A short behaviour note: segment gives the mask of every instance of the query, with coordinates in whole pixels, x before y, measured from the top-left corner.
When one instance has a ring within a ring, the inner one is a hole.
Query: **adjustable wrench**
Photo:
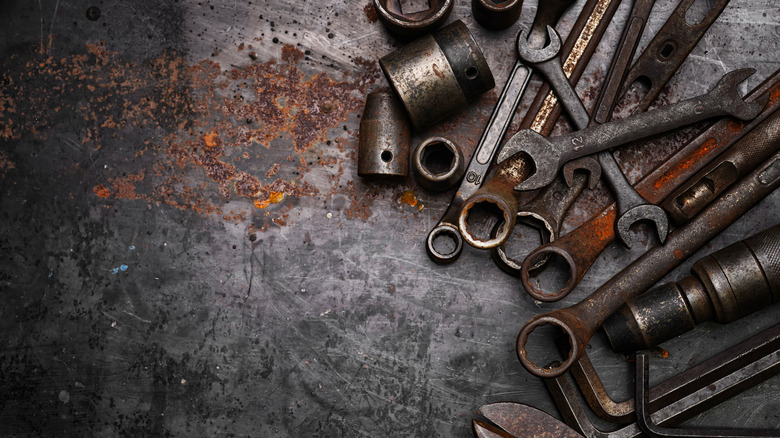
[[[598,160],[603,172],[613,189],[618,207],[617,233],[623,243],[628,247],[632,247],[629,229],[632,224],[641,220],[649,220],[655,223],[656,230],[660,241],[664,242],[668,229],[668,220],[663,209],[648,202],[633,188],[620,169],[618,164],[608,149],[598,153]],[[534,49],[523,43],[522,39],[518,40],[518,52],[521,59],[535,67],[545,75],[577,127],[581,129],[587,128],[589,116],[573,87],[566,78],[561,68],[558,53],[560,49],[560,38],[553,28],[548,28],[550,44],[541,49]],[[639,8],[632,11],[632,16],[619,45],[619,52],[613,60],[604,88],[613,87],[612,83],[620,83],[625,67],[630,60],[655,0],[646,0],[638,4]],[[602,96],[598,108],[611,108],[607,111],[602,111],[589,122],[591,126],[606,122],[610,117],[616,94],[610,94],[608,98]],[[596,184],[591,180],[591,187]]]
[[[716,116],[731,115],[741,120],[751,120],[762,110],[768,99],[750,103],[743,101],[736,86],[754,73],[755,69],[739,69],[726,74],[712,91],[703,95],[650,111],[589,128],[573,133],[549,139],[529,130],[520,131],[507,142],[498,155],[499,164],[517,153],[529,156],[534,165],[536,171],[528,178],[515,187],[516,191],[531,190],[543,187],[553,181],[560,167],[568,161],[625,144],[631,141],[674,129]]]
[[[465,175],[447,210],[435,227],[429,233],[426,240],[426,248],[429,256],[434,262],[442,264],[454,262],[460,256],[463,246],[463,238],[457,226],[458,215],[463,204],[482,184],[483,180],[515,113],[529,81],[531,74],[530,67],[523,65],[518,59],[512,70],[466,171]],[[574,0],[553,0],[540,3],[529,39],[529,45],[540,46],[545,44],[545,30],[546,26],[555,24]],[[454,248],[448,252],[437,250],[434,244],[437,239],[449,237],[454,244]]]

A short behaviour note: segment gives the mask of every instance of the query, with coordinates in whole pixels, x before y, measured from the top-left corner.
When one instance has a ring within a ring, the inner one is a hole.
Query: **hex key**
[[[771,377],[780,373],[780,351],[775,351],[735,371],[705,387],[698,390],[650,414],[652,423],[665,426],[677,424],[698,414],[739,393]],[[564,420],[568,425],[589,438],[632,438],[645,436],[637,423],[632,423],[612,432],[606,432],[599,429],[591,422],[577,395],[577,391],[564,374],[555,378],[543,379]]]
[[[636,389],[635,400],[637,423],[644,433],[652,438],[676,438],[697,437],[720,438],[743,437],[780,437],[780,430],[766,429],[725,429],[693,428],[689,429],[679,428],[670,428],[657,425],[650,414],[649,399],[649,357],[645,354],[637,354],[636,359]],[[732,374],[721,379],[713,385],[728,385],[737,380],[743,372],[747,374],[757,374],[768,369],[777,368],[780,352],[776,352],[748,366],[739,372]]]
[[[780,323],[728,349],[649,389],[649,402],[651,412],[696,391],[760,358],[780,350]],[[634,421],[634,400],[630,399],[619,402],[610,397],[588,356],[584,355],[571,369],[573,376],[585,399],[596,415],[605,420],[618,424],[627,424]]]

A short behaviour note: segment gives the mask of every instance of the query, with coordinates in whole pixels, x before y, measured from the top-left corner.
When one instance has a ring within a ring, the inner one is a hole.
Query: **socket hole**
[[[467,233],[475,240],[486,242],[493,240],[498,236],[505,232],[505,227],[504,214],[500,207],[494,203],[489,201],[482,201],[474,204],[471,209],[467,212],[466,223]]]
[[[432,244],[434,250],[438,253],[446,256],[454,253],[457,249],[458,244],[457,243],[456,236],[450,230],[445,230],[435,235]]]
[[[469,80],[473,80],[476,79],[479,74],[479,70],[474,66],[470,66],[465,69],[465,75]]]
[[[550,323],[543,323],[533,328],[529,334],[525,345],[526,351],[526,357],[532,362],[538,366],[555,362],[562,362],[566,360],[571,353],[571,344],[568,340],[568,336],[564,330],[558,325]],[[558,348],[551,348],[554,344]]]
[[[451,170],[454,164],[455,159],[455,155],[451,149],[443,142],[432,142],[425,147],[422,158],[422,163],[425,167],[432,175],[436,176],[445,174]]]
[[[385,163],[389,162],[393,159],[393,155],[391,151],[387,150],[386,150],[381,153],[380,157]]]

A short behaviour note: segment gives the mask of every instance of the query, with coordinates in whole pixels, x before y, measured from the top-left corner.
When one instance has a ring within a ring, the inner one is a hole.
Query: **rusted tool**
[[[481,420],[477,419],[472,419],[472,429],[476,438],[513,438],[512,435],[493,425]]]
[[[530,406],[519,403],[507,402],[500,402],[482,406],[477,413],[497,426],[499,431],[506,433],[509,437],[528,438],[581,438],[582,436],[563,423],[540,410]]]
[[[404,13],[402,9],[402,3],[390,0],[373,0],[374,7],[383,23],[390,31],[399,36],[408,38],[420,35],[434,30],[443,24],[449,16],[453,8],[454,0],[428,0],[429,9],[410,13]]]
[[[638,354],[636,357],[635,400],[637,423],[642,431],[649,437],[655,438],[662,437],[676,438],[695,437],[725,438],[732,437],[780,437],[780,430],[766,429],[721,429],[693,428],[689,429],[664,427],[656,424],[650,413],[649,406],[649,357],[645,354]],[[756,368],[780,368],[777,362],[780,358],[780,354],[770,356],[776,359],[774,363],[762,363],[756,364]],[[719,383],[726,386],[732,382],[728,380]]]
[[[757,360],[780,350],[780,325],[776,325],[754,336],[715,355],[651,388],[649,394],[651,411],[655,411],[698,391]],[[629,424],[635,420],[633,397],[617,403],[608,393],[586,353],[572,368],[571,372],[585,399],[595,414],[603,419],[616,424]]]
[[[638,105],[637,111],[646,111],[651,104],[673,76],[681,64],[728,4],[730,0],[718,0],[699,23],[692,25],[687,22],[685,15],[696,0],[682,0],[628,72],[620,95],[624,95],[630,88],[639,85],[647,88],[646,94]]]
[[[424,36],[379,59],[379,63],[388,81],[400,98],[414,126],[419,129],[426,127],[451,115],[465,107],[472,100],[495,86],[494,78],[482,53],[466,25],[462,21],[458,20],[431,34]]]
[[[400,179],[407,177],[409,166],[409,155],[411,131],[409,120],[400,102],[390,90],[378,90],[368,95],[360,124],[358,155],[358,175],[362,177],[379,179],[383,178]]]
[[[660,407],[651,414],[652,421],[656,424],[666,426],[678,424],[759,383],[780,373],[780,351],[775,350],[765,355],[757,356],[745,356],[739,358],[740,366],[717,378],[706,386],[676,398],[668,404]],[[638,424],[634,422],[612,432],[604,432],[593,425],[579,400],[576,390],[564,375],[550,379],[545,379],[545,383],[562,416],[567,424],[577,431],[590,438],[631,438],[644,436]],[[697,377],[691,369],[679,374],[689,381],[694,381]],[[777,337],[776,329],[774,336]]]
[[[517,337],[517,351],[519,360],[529,372],[540,377],[555,377],[564,373],[582,356],[592,335],[601,325],[606,317],[618,310],[626,301],[642,293],[727,226],[780,185],[780,153],[776,153],[738,183],[726,191],[689,223],[670,234],[668,244],[654,247],[615,276],[589,296],[574,306],[538,315],[525,324]],[[569,340],[570,350],[567,358],[559,367],[545,368],[536,365],[527,355],[526,345],[529,336],[538,326],[551,324],[564,332]]]
[[[460,211],[456,213],[458,228],[462,236],[470,245],[482,249],[494,248],[505,242],[515,225],[519,194],[512,188],[525,179],[528,173],[532,170],[526,157],[515,157],[498,166],[493,178],[462,201]],[[585,5],[562,49],[568,55],[563,63],[564,71],[573,83],[579,79],[619,4],[620,0],[588,0]],[[533,120],[531,128],[544,135],[548,135],[560,113],[557,99],[544,83],[528,113]],[[487,217],[489,226],[482,228],[471,223],[470,218],[480,216]],[[492,224],[500,222],[504,223],[498,226],[497,232],[491,236]]]
[[[738,242],[697,261],[690,270],[692,275],[678,282],[667,283],[630,300],[615,313],[605,320],[603,326],[613,350],[617,352],[628,352],[651,347],[691,330],[698,324],[712,319],[723,325],[767,306],[780,299],[780,223],[743,241]]]
[[[517,60],[512,70],[468,166],[466,174],[446,211],[435,227],[429,233],[426,240],[427,253],[434,262],[442,264],[454,262],[460,256],[463,246],[463,238],[457,226],[457,218],[463,202],[475,192],[482,184],[484,179],[526,88],[531,75],[531,69]],[[553,0],[541,3],[529,37],[533,45],[543,45],[546,26],[555,24],[568,6],[572,4],[573,0]],[[444,251],[436,242],[443,239],[451,240],[452,250]]]
[[[616,208],[613,203],[579,227],[560,238],[536,249],[527,256],[521,268],[522,283],[526,290],[550,296],[551,301],[556,295],[559,299],[570,293],[582,279],[599,254],[615,239]],[[690,178],[722,152],[760,125],[780,108],[780,71],[777,71],[749,93],[746,100],[751,101],[773,96],[760,115],[746,125],[729,118],[722,119],[704,131],[671,156],[662,164],[635,184],[635,188],[647,199],[654,203],[659,203],[684,182]],[[568,265],[569,275],[566,285],[557,291],[546,291],[531,281],[531,272],[538,257],[558,256]]]
[[[710,92],[694,98],[688,99],[650,111],[564,135],[552,138],[546,138],[531,130],[520,131],[507,141],[497,157],[499,163],[516,154],[521,154],[529,156],[535,169],[532,175],[516,186],[516,190],[531,190],[543,187],[551,183],[562,165],[571,160],[622,145],[632,141],[671,130],[713,117],[728,115],[747,121],[757,116],[766,103],[767,99],[754,102],[745,102],[741,97],[737,86],[754,73],[755,69],[741,69],[727,73]]]
[[[455,143],[446,138],[437,136],[426,139],[412,152],[412,167],[416,180],[423,188],[433,191],[442,191],[450,189],[460,181],[465,171],[465,163],[462,151]]]
[[[472,12],[476,20],[483,26],[489,29],[496,30],[506,29],[517,21],[522,11],[523,0],[506,0],[502,1],[486,0],[472,0]]]

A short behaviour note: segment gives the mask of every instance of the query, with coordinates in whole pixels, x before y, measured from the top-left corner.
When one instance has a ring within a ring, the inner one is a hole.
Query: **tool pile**
[[[495,84],[491,71],[467,27],[459,20],[428,35],[451,13],[452,1],[430,1],[430,10],[411,14],[392,9],[392,2],[373,0],[388,29],[404,37],[424,35],[379,60],[394,92],[378,91],[369,96],[361,124],[358,174],[366,178],[406,178],[410,160],[415,178],[427,190],[442,191],[460,184],[445,214],[427,236],[426,249],[434,263],[453,263],[461,254],[464,241],[473,247],[490,250],[501,269],[520,278],[525,289],[536,301],[559,301],[576,287],[600,253],[616,238],[629,249],[635,241],[631,226],[640,221],[652,221],[660,242],[578,304],[538,315],[526,323],[517,337],[517,357],[529,372],[544,379],[569,428],[541,411],[516,403],[500,403],[482,407],[473,431],[480,437],[537,436],[780,436],[780,430],[705,430],[668,428],[780,371],[780,326],[774,327],[650,389],[647,356],[637,355],[636,399],[616,402],[609,397],[585,352],[591,337],[602,325],[615,351],[628,352],[651,347],[711,319],[725,324],[780,300],[780,223],[695,263],[691,277],[646,291],[780,185],[780,70],[742,97],[737,86],[756,71],[750,68],[727,72],[706,94],[647,111],[730,0],[718,0],[701,21],[692,26],[685,17],[694,0],[682,0],[639,57],[631,63],[656,0],[634,0],[592,115],[584,107],[574,88],[621,1],[617,0],[588,0],[565,43],[553,28],[573,0],[541,0],[531,30],[521,29],[516,40],[518,57],[469,164],[455,143],[441,136],[425,140],[410,154],[410,124],[419,130],[452,115]],[[632,186],[621,170],[610,149],[705,120],[713,123]],[[569,208],[586,187],[595,188],[603,175],[614,193],[615,203],[563,237],[560,225]],[[561,331],[562,362],[539,364],[530,359],[526,346],[535,328],[550,324]],[[517,20],[523,2],[472,1],[476,21],[491,29],[505,29]],[[540,222],[544,243],[519,263],[504,250],[518,220]],[[530,279],[555,256],[566,261],[571,277],[559,291],[541,291]],[[520,131],[501,143],[534,71],[547,79],[529,109]],[[565,372],[570,371],[590,407],[603,419],[624,427],[612,432],[601,432],[589,420]],[[639,82],[647,88],[630,115],[613,121],[614,108]],[[563,109],[576,129],[565,135],[547,137]],[[534,199],[521,206],[521,191],[540,190]]]

